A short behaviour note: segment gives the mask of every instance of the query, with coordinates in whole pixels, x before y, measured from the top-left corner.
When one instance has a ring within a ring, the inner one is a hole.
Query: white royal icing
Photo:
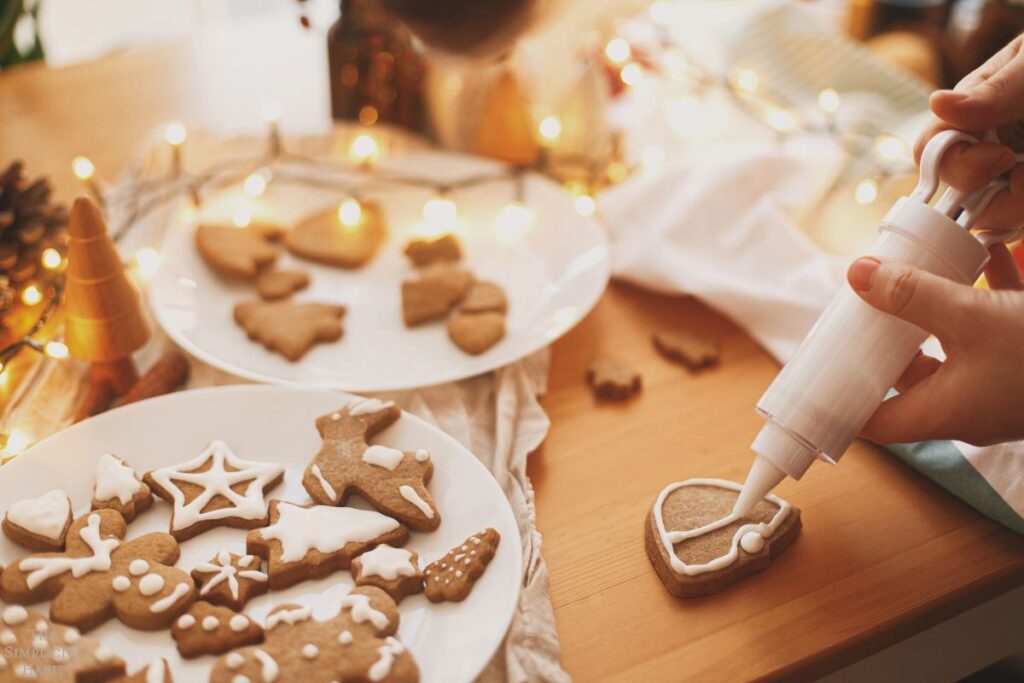
[[[127,591],[131,586],[131,580],[128,576],[122,575],[116,575],[112,581],[112,586],[115,591],[120,592]]]
[[[185,630],[189,629],[195,625],[196,621],[195,617],[190,614],[183,614],[177,621],[177,627],[181,629]]]
[[[418,449],[415,453],[415,460],[418,462],[424,462],[430,458],[430,455],[428,451],[424,449]]]
[[[150,607],[150,611],[154,613],[160,613],[165,611],[171,607],[176,603],[190,591],[189,583],[183,582],[176,585],[170,594],[153,603]]]
[[[150,475],[157,484],[171,494],[174,507],[172,522],[174,530],[184,529],[202,521],[219,520],[230,517],[250,520],[264,518],[267,513],[263,490],[269,483],[283,474],[284,467],[276,464],[248,461],[237,457],[223,441],[215,440],[198,456],[184,463],[152,471]],[[174,481],[189,483],[202,487],[202,492],[186,504],[184,493]],[[203,511],[209,502],[218,495],[226,499],[232,504],[226,507]],[[243,494],[238,493],[231,488],[242,482],[249,482]],[[202,472],[195,472],[212,460],[210,467]],[[232,470],[227,470],[225,465],[230,466]]]
[[[6,515],[9,522],[24,530],[58,543],[71,515],[70,502],[65,492],[55,489],[35,498],[22,500],[14,503],[9,507]]]
[[[213,631],[217,629],[220,624],[218,618],[212,615],[204,617],[201,623],[203,630],[208,631]]]
[[[263,683],[273,683],[277,678],[279,674],[279,668],[277,662],[268,653],[258,648],[253,651],[253,655],[261,662],[261,674]]]
[[[282,622],[291,625],[308,620],[311,616],[311,611],[309,607],[297,607],[290,609],[281,609],[274,612],[268,616],[266,623],[266,629],[270,630]]]
[[[370,445],[364,452],[361,459],[368,464],[384,468],[390,471],[394,471],[400,463],[405,454],[400,450],[380,445]]]
[[[237,614],[232,616],[229,622],[229,626],[232,631],[239,632],[246,630],[248,628],[249,622],[248,618],[241,614]]]
[[[417,492],[412,486],[402,484],[399,488],[399,492],[402,497],[416,507],[429,519],[434,518],[434,511],[431,507]]]
[[[341,597],[340,606],[340,610],[350,609],[353,620],[357,623],[363,623],[369,620],[377,630],[382,630],[387,628],[390,622],[386,614],[377,610],[371,606],[369,597],[363,594],[350,594]]]
[[[370,680],[376,682],[381,681],[389,676],[394,662],[395,656],[404,652],[405,648],[398,640],[393,637],[389,636],[385,639],[385,644],[377,648],[378,658],[368,670],[368,676]]]
[[[8,629],[4,629],[0,634],[0,644],[7,646],[14,645],[17,641],[17,636],[12,630]]]
[[[752,554],[759,552],[764,546],[765,541],[763,536],[755,531],[751,531],[743,535],[740,539],[740,547],[745,551]]]
[[[129,565],[129,572],[135,576],[140,576],[149,571],[149,565],[147,561],[140,558],[132,561]]]
[[[161,591],[165,585],[165,580],[161,575],[154,573],[149,573],[142,577],[138,586],[140,593],[144,596],[149,597]]]
[[[354,636],[349,630],[345,629],[340,632],[338,636],[338,640],[341,645],[347,645],[353,642]]]
[[[689,565],[680,560],[674,550],[674,545],[688,539],[698,537],[736,522],[740,517],[734,513],[695,529],[668,532],[665,528],[662,511],[665,501],[670,493],[685,486],[708,486],[722,488],[739,492],[743,488],[738,484],[730,481],[718,479],[692,479],[674,483],[662,489],[653,507],[653,515],[660,539],[669,557],[671,566],[675,573],[691,576],[724,568],[736,561],[741,538],[752,532],[760,536],[763,544],[764,538],[773,534],[786,518],[791,508],[789,503],[770,493],[764,498],[779,508],[768,523],[752,523],[742,525],[735,533],[727,553],[702,564]]]
[[[232,678],[232,683],[251,683],[250,679],[246,676],[242,675],[239,675]]]
[[[166,679],[165,675],[166,673],[165,666],[163,660],[158,660],[151,663],[148,667],[146,672],[145,683],[165,683]]]
[[[396,520],[374,511],[318,505],[306,509],[291,503],[281,502],[277,508],[279,516],[276,522],[258,531],[265,540],[280,540],[282,545],[281,562],[295,562],[301,560],[311,549],[326,553],[338,551],[349,543],[369,541],[400,527]]]
[[[205,595],[218,585],[226,581],[233,599],[237,600],[239,596],[239,586],[238,577],[263,582],[267,581],[267,575],[261,571],[253,570],[238,571],[231,561],[230,553],[226,551],[220,551],[213,561],[202,563],[194,570],[203,573],[213,573],[214,575],[204,582],[203,586],[200,590],[200,595]],[[255,558],[249,554],[239,559],[238,564],[242,566],[249,566]]]
[[[109,662],[113,660],[115,656],[111,650],[104,646],[100,646],[94,651],[93,655],[96,660],[103,663]]]
[[[237,652],[232,652],[227,655],[225,659],[225,664],[229,669],[234,670],[241,668],[245,661],[244,656]]]
[[[136,478],[135,471],[121,460],[111,453],[102,454],[97,462],[95,487],[93,497],[97,501],[107,501],[115,498],[123,505],[128,504],[141,489],[141,482]]]
[[[26,584],[30,589],[34,589],[50,578],[70,571],[75,578],[97,571],[108,571],[111,566],[111,553],[121,542],[115,538],[101,538],[100,531],[101,515],[93,513],[89,516],[85,527],[80,528],[79,535],[92,551],[92,555],[85,557],[53,556],[49,557],[31,556],[22,560],[17,564],[20,570],[30,572],[26,578]]]
[[[320,486],[323,492],[329,499],[334,500],[338,498],[336,491],[323,475],[321,470],[317,464],[311,464],[310,471]]]
[[[79,642],[81,638],[81,633],[77,628],[71,627],[67,627],[64,633],[64,639],[67,644],[75,644]]]
[[[395,404],[391,401],[384,401],[374,398],[362,398],[361,397],[353,400],[347,404],[350,416],[360,416],[370,414],[391,408]]]
[[[416,574],[416,568],[412,562],[412,553],[407,550],[383,544],[363,554],[359,557],[361,565],[361,576],[378,576],[386,580],[393,580],[401,576],[412,576]]]
[[[319,655],[319,649],[314,643],[308,643],[303,646],[302,651],[302,655],[307,659],[314,659]]]

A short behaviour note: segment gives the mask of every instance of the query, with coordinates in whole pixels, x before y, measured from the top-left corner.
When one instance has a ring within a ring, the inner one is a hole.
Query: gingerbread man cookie
[[[138,670],[130,675],[115,679],[114,683],[174,683],[168,662],[162,658],[154,661]]]
[[[394,637],[399,625],[399,615],[395,603],[385,592],[373,587],[358,587],[342,598],[339,613],[326,621],[313,620],[308,607],[289,604],[278,606],[269,614],[266,625],[266,640],[262,645],[245,647],[226,654],[215,662],[210,677],[210,683],[333,681],[340,683],[416,683],[419,679],[419,670],[410,652]]]
[[[174,622],[171,634],[182,657],[190,659],[207,654],[221,654],[238,647],[262,642],[264,638],[264,628],[244,614],[239,613],[227,608],[200,601],[193,604],[189,610]]]
[[[418,565],[418,553],[412,551],[383,544],[353,559],[351,570],[356,586],[368,585],[382,588],[397,604],[406,596],[424,591],[424,576]]]
[[[316,424],[323,441],[323,446],[303,474],[303,485],[315,502],[327,505],[343,505],[353,490],[382,512],[395,518],[415,531],[431,531],[440,525],[440,515],[426,487],[434,468],[426,450],[407,452],[381,445],[368,445],[367,439],[393,423],[401,416],[401,411],[392,403],[371,399],[359,398],[336,411],[319,417]]]
[[[142,630],[154,630],[166,627],[191,604],[195,597],[195,586],[187,573],[172,566],[178,559],[180,552],[177,542],[169,534],[154,532],[125,542],[126,522],[116,510],[103,509],[88,513],[72,522],[64,552],[35,554],[10,564],[0,577],[0,595],[6,602],[29,603],[52,598],[50,614],[52,620],[87,631],[115,616],[126,625]]]
[[[125,662],[95,639],[83,636],[77,628],[55,624],[39,613],[20,606],[7,606],[0,613],[0,681],[37,681],[41,683],[69,683],[110,681],[125,674]]]
[[[452,601],[457,602],[464,600],[470,593],[475,583],[479,579],[494,556],[501,537],[495,529],[488,528],[468,538],[459,546],[452,549],[442,558],[428,565],[424,571],[426,597],[432,602]]]
[[[268,575],[261,570],[261,559],[253,555],[242,556],[221,550],[214,558],[195,567],[190,574],[200,587],[199,593],[200,599],[216,604],[223,605],[237,611],[241,610],[249,599],[265,593],[269,590]]]
[[[267,559],[270,588],[279,590],[308,579],[321,578],[341,569],[347,569],[355,557],[380,543],[404,544],[408,537],[407,529],[396,520],[376,512],[352,508],[319,505],[303,506],[283,501],[271,501],[270,526],[250,531],[247,537],[247,552]]]
[[[138,478],[134,470],[125,461],[110,453],[100,455],[97,463],[96,478],[91,506],[93,510],[107,508],[116,510],[122,514],[126,522],[131,522],[137,514],[152,506],[153,498],[150,488]]]
[[[34,498],[21,500],[10,505],[2,523],[3,532],[14,542],[26,548],[37,551],[58,550],[63,548],[68,530],[72,520],[71,502],[66,493],[56,489]]]
[[[201,453],[193,459],[180,464],[151,471],[145,474],[144,479],[154,493],[173,505],[169,532],[179,541],[184,541],[216,526],[249,529],[265,525],[268,518],[264,492],[272,488],[282,480],[285,468],[277,464],[247,461],[234,454],[225,442],[216,439]]]

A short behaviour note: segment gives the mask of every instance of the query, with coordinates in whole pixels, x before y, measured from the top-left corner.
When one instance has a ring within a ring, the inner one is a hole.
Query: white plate
[[[473,376],[513,362],[551,343],[580,321],[601,296],[609,276],[609,250],[600,224],[575,212],[571,198],[558,184],[534,174],[525,179],[525,203],[534,211],[534,222],[519,239],[497,221],[502,208],[514,198],[513,181],[506,180],[461,190],[452,195],[458,204],[460,222],[456,229],[466,252],[465,264],[480,278],[496,281],[506,290],[510,303],[506,338],[476,358],[460,352],[448,339],[443,321],[409,330],[401,323],[400,280],[413,272],[400,250],[411,236],[423,230],[422,207],[432,193],[422,189],[392,188],[368,195],[379,200],[387,216],[389,237],[374,260],[362,269],[351,271],[304,262],[286,253],[279,262],[282,267],[300,267],[312,274],[311,288],[296,295],[296,300],[337,302],[348,306],[341,342],[318,345],[295,364],[249,340],[231,317],[235,302],[256,296],[250,284],[220,278],[205,265],[194,246],[195,216],[189,211],[179,211],[165,238],[160,267],[149,286],[151,305],[160,324],[177,343],[199,358],[230,373],[258,381],[364,392],[373,392],[426,386]],[[200,218],[230,222],[234,211],[247,208],[254,217],[272,215],[287,222],[336,205],[345,193],[273,184],[263,197],[251,201],[235,188],[204,205]],[[405,174],[445,182],[503,168],[481,159],[445,153],[427,153],[397,157],[391,167]]]
[[[322,444],[314,425],[315,418],[344,404],[348,397],[332,392],[256,386],[231,386],[178,393],[121,408],[86,421],[50,437],[0,469],[0,500],[4,506],[58,487],[70,494],[77,517],[89,510],[96,460],[102,452],[115,452],[140,472],[186,460],[201,451],[211,439],[222,438],[244,459],[279,462],[287,466],[284,482],[266,496],[305,503],[310,499],[301,485],[302,470]],[[408,414],[373,440],[406,450],[427,448],[436,466],[429,486],[443,518],[438,531],[412,534],[406,547],[418,551],[423,564],[435,560],[470,535],[489,525],[502,535],[496,556],[465,602],[433,604],[420,594],[401,601],[399,639],[413,651],[424,681],[452,682],[473,680],[490,659],[507,631],[518,599],[522,567],[520,536],[511,508],[495,480],[472,454],[440,429]],[[127,628],[114,619],[92,632],[129,662],[129,671],[160,656],[167,657],[178,681],[204,680],[215,657],[205,656],[188,662],[179,658],[169,631],[141,632]],[[337,613],[337,599],[352,587],[351,574],[343,570],[324,579],[304,582],[283,591],[272,591],[249,602],[245,611],[262,623],[271,606],[287,601],[311,605],[316,617],[325,618]],[[179,566],[188,570],[225,548],[243,554],[245,531],[217,528],[183,543]],[[160,500],[128,526],[129,538],[153,531],[167,531],[170,505]],[[27,554],[0,534],[0,561],[6,564]],[[350,504],[365,507],[358,497]],[[35,607],[46,612],[47,602]]]

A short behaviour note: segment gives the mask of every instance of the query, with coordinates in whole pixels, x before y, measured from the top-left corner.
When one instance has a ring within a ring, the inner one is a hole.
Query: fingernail
[[[969,94],[962,91],[954,90],[943,90],[939,91],[943,96],[954,102],[959,102],[964,100],[968,98]]]
[[[862,291],[866,291],[870,290],[873,276],[881,264],[879,260],[871,257],[861,257],[854,261],[850,266],[848,270],[848,282],[855,290]]]

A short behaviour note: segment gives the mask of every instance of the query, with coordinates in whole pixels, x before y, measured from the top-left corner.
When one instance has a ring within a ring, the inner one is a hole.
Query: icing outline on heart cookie
[[[750,533],[760,536],[762,540],[772,535],[788,516],[791,508],[789,503],[772,494],[766,495],[765,500],[779,507],[769,523],[753,523],[742,525],[734,535],[728,553],[701,564],[686,565],[674,552],[674,545],[683,541],[698,537],[735,522],[742,517],[732,512],[720,519],[691,530],[668,532],[664,525],[662,509],[668,495],[678,489],[687,486],[708,486],[722,488],[738,492],[743,489],[740,485],[727,480],[707,478],[695,478],[671,484],[665,487],[658,496],[652,511],[662,545],[669,557],[671,567],[675,573],[691,576],[721,569],[735,562],[739,555],[738,549],[742,542],[745,552],[755,552],[746,549],[758,545],[747,538]]]

